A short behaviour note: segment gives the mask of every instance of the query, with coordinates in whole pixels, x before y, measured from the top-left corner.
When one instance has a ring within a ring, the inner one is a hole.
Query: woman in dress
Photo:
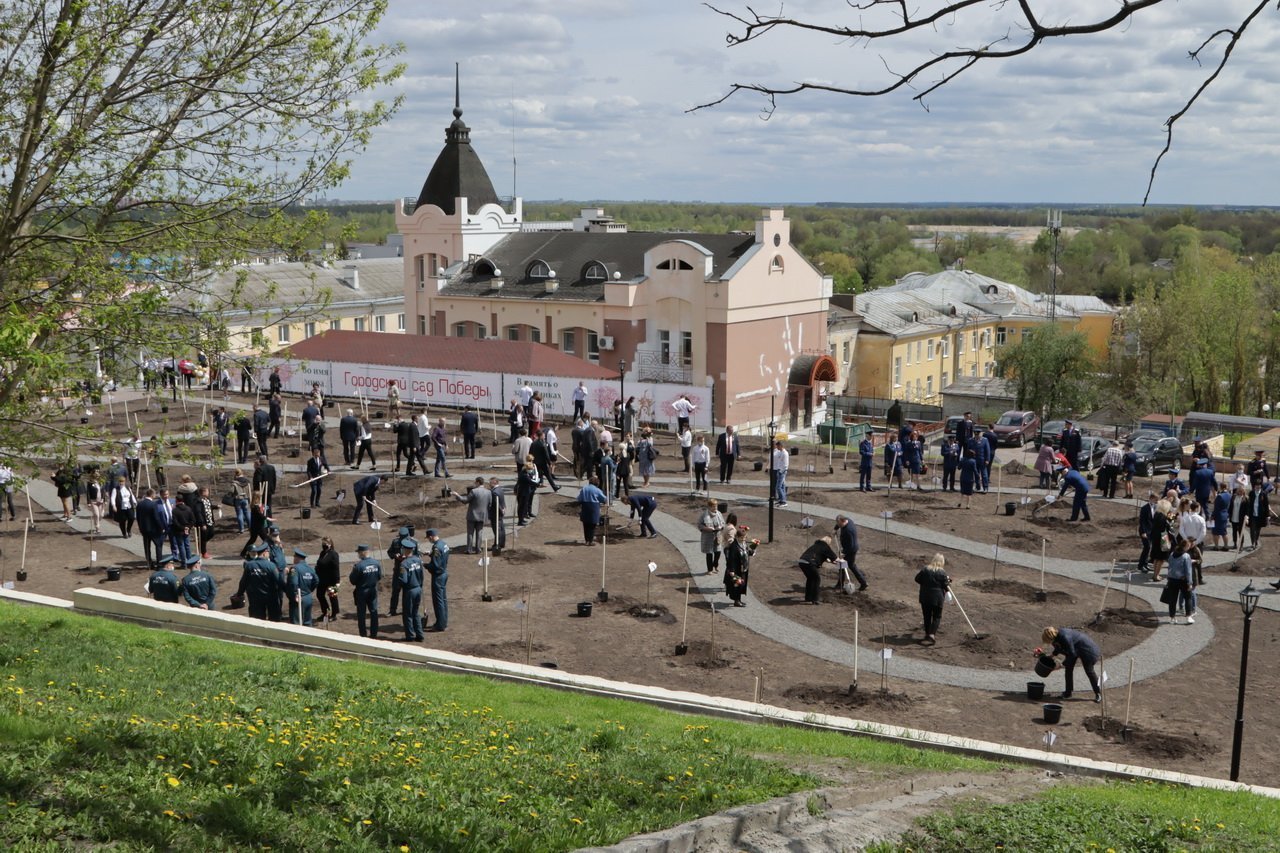
[[[922,612],[925,641],[935,643],[944,604],[951,580],[944,570],[945,558],[941,553],[936,553],[927,565],[918,571],[914,581],[919,585],[919,600]]]
[[[126,479],[121,480],[110,494],[110,507],[113,517],[119,525],[122,537],[127,538],[131,536],[136,519],[136,498]]]
[[[698,523],[698,528],[700,532],[700,550],[705,555],[707,574],[717,573],[721,555],[720,538],[725,526],[725,519],[718,509],[718,501],[708,499],[706,507],[700,516]]]
[[[736,607],[745,607],[742,597],[746,591],[749,580],[749,572],[752,550],[747,541],[747,528],[741,527],[737,529],[733,543],[725,548],[725,561],[726,565],[725,580],[726,593]]]
[[[321,548],[315,567],[319,582],[316,594],[319,599],[323,620],[336,619],[339,614],[338,588],[340,581],[340,565],[339,556],[330,537],[322,537]]]
[[[533,436],[541,431],[543,422],[545,417],[545,409],[540,391],[536,391],[532,396],[530,402],[528,435]]]
[[[636,455],[638,470],[643,479],[642,488],[648,488],[655,469],[655,463],[657,455],[657,450],[653,443],[651,430],[646,427],[636,445]]]
[[[966,449],[959,464],[960,476],[960,488],[962,499],[961,505],[968,509],[971,505],[971,501],[978,475],[977,459]]]
[[[52,480],[57,489],[57,496],[61,501],[63,510],[62,521],[70,520],[73,514],[72,499],[75,495],[73,474],[72,473],[73,463],[69,460],[57,468],[53,474]]]

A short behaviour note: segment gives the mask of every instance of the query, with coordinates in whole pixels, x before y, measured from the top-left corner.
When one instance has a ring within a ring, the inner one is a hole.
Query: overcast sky
[[[898,71],[933,53],[1010,29],[1010,10],[980,9],[981,25],[944,27],[895,45],[852,45],[824,36],[777,31],[755,42],[730,49],[724,40],[733,23],[697,2],[674,0],[392,0],[382,36],[405,44],[407,73],[397,86],[405,104],[355,165],[350,181],[329,195],[350,200],[417,196],[452,119],[454,61],[461,62],[463,117],[500,196],[515,192],[527,199],[682,200],[762,202],[1141,202],[1152,162],[1163,144],[1163,119],[1179,109],[1207,72],[1186,56],[1216,28],[1235,25],[1255,0],[1167,1],[1141,14],[1124,30],[1039,48],[1026,56],[976,67],[928,98],[927,112],[905,92],[874,99],[812,93],[783,98],[771,119],[762,120],[763,98],[744,92],[717,107],[689,114],[688,108],[718,98],[735,81],[785,85],[802,80],[881,86],[886,80],[885,64]],[[1223,74],[1175,130],[1174,146],[1157,175],[1152,203],[1277,204],[1280,79],[1280,15],[1273,5],[1254,22]],[[786,15],[846,24],[855,21],[846,0],[787,0]],[[1078,24],[1100,9],[1115,9],[1116,0],[1040,0],[1039,5]],[[720,8],[742,12],[743,0],[719,0]],[[1211,47],[1201,59],[1211,67],[1221,50]],[[517,172],[513,182],[513,124]]]

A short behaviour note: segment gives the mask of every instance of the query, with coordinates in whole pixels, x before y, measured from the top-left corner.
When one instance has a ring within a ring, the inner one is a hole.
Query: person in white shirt
[[[708,490],[706,475],[711,456],[711,451],[703,435],[699,434],[694,440],[689,457],[692,461],[695,484],[694,485],[695,490]]]
[[[587,390],[583,381],[580,381],[578,385],[572,392],[572,399],[574,407],[573,414],[574,421],[585,416],[585,404],[587,396]]]
[[[10,521],[16,520],[13,495],[14,494],[13,473],[11,469],[6,465],[0,464],[0,491],[2,491],[8,506]]]
[[[531,416],[530,407],[534,392],[534,389],[526,382],[523,386],[518,389],[517,394],[521,405],[525,411],[526,417]]]
[[[677,434],[681,434],[688,428],[691,413],[698,408],[689,400],[687,393],[682,395],[670,405],[677,415]]]
[[[529,437],[524,429],[521,429],[517,438],[511,445],[511,451],[515,465],[517,474],[522,470],[532,447],[533,440]]]
[[[772,466],[773,490],[778,507],[787,507],[787,493],[786,478],[789,466],[789,454],[781,440],[775,440],[772,456]]]
[[[432,426],[428,416],[426,407],[414,418],[414,423],[417,433],[419,441],[419,465],[425,473],[425,465],[422,461],[431,447],[430,435]]]
[[[549,463],[548,467],[553,475],[555,474],[555,466],[558,459],[558,437],[553,424],[548,422],[544,427],[542,431],[543,439],[548,448],[549,454]]]
[[[683,470],[686,474],[690,472],[690,462],[691,450],[693,443],[693,435],[686,421],[678,435],[679,443],[684,465]]]
[[[1202,568],[1202,546],[1207,534],[1207,523],[1198,503],[1193,500],[1179,518],[1179,535],[1186,543],[1186,553],[1191,557],[1194,574],[1194,587],[1203,583]],[[1195,599],[1193,594],[1193,612]]]

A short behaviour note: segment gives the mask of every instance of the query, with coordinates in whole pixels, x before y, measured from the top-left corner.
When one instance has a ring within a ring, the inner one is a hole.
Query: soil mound
[[[1126,729],[1121,720],[1099,716],[1085,717],[1082,723],[1085,729],[1110,742],[1120,742],[1128,744],[1142,754],[1163,759],[1187,759],[1203,760],[1218,751],[1218,747],[1202,739],[1197,731],[1188,736],[1164,731],[1152,731],[1132,723]]]
[[[920,700],[905,694],[864,688],[851,691],[848,686],[842,687],[825,685],[801,684],[788,689],[783,693],[784,697],[808,704],[825,705],[840,709],[863,708],[873,708],[879,710],[906,710],[915,706]]]

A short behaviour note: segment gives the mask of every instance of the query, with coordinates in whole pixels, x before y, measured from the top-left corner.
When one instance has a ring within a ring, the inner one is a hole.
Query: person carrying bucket
[[[1067,628],[1045,627],[1042,634],[1043,642],[1052,646],[1052,656],[1063,655],[1063,668],[1065,680],[1065,691],[1061,696],[1062,700],[1071,698],[1073,691],[1073,679],[1075,664],[1079,660],[1094,692],[1094,701],[1099,704],[1102,700],[1101,687],[1094,667],[1101,659],[1101,652],[1096,642],[1082,631]]]

